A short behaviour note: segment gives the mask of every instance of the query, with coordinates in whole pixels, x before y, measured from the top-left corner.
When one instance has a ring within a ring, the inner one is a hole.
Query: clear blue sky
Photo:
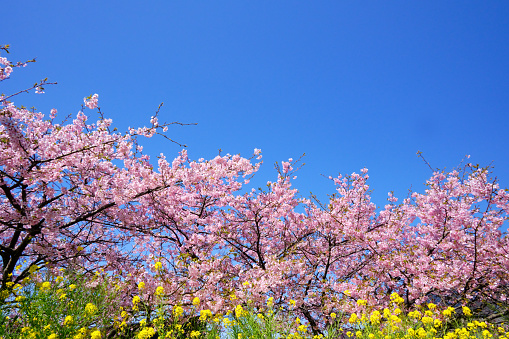
[[[307,154],[295,185],[305,197],[311,191],[323,200],[334,191],[334,186],[321,175],[348,174],[367,166],[375,204],[383,206],[389,190],[404,199],[410,186],[420,192],[432,172],[416,154],[419,149],[433,167],[452,169],[469,153],[471,162],[495,166],[494,172],[503,187],[509,187],[508,113],[509,109],[509,1],[309,1],[36,1],[8,1],[2,5],[1,44],[11,44],[11,61],[37,58],[37,63],[13,73],[12,79],[3,82],[0,92],[11,93],[24,88],[45,77],[59,85],[46,87],[46,95],[21,95],[13,99],[17,105],[33,106],[45,114],[56,107],[61,115],[77,114],[85,96],[98,92],[100,108],[120,130],[146,125],[160,102],[166,103],[160,113],[160,121],[197,122],[197,126],[169,128],[169,136],[187,145],[191,158],[213,158],[221,149],[226,153],[250,156],[254,148],[263,149],[264,163],[254,182],[256,187],[276,178],[272,163]],[[161,138],[143,141],[146,153],[154,157],[162,152],[171,159],[181,148]]]

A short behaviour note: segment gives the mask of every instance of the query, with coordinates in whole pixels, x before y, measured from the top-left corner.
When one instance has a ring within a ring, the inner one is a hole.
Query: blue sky
[[[255,148],[263,149],[264,163],[253,184],[260,187],[268,180],[275,180],[274,162],[306,155],[295,185],[304,197],[312,192],[324,201],[334,190],[332,183],[321,175],[349,174],[368,167],[374,202],[382,207],[390,190],[403,199],[410,187],[422,193],[424,181],[433,173],[415,153],[420,150],[433,167],[452,169],[469,153],[471,163],[492,164],[502,187],[509,187],[508,113],[509,109],[509,2],[503,1],[148,1],[9,1],[2,6],[1,44],[11,44],[10,61],[26,60],[37,57],[37,63],[16,71],[11,79],[2,83],[1,92],[12,93],[46,77],[59,85],[47,87],[45,94],[20,95],[13,100],[17,105],[34,106],[44,114],[54,107],[63,115],[78,113],[85,96],[98,92],[100,108],[121,131],[147,124],[161,101],[165,104],[160,113],[160,121],[197,122],[198,126],[170,127],[169,136],[186,145],[192,159],[215,157],[219,152],[250,156]],[[181,148],[161,138],[142,141],[146,153],[155,158],[160,152],[172,159]]]

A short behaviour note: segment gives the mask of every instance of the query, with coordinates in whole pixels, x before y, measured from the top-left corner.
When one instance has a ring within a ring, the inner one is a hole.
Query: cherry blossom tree
[[[388,306],[394,291],[402,297],[406,308],[429,301],[453,304],[464,304],[474,300],[506,301],[509,276],[509,239],[499,230],[508,220],[509,194],[490,176],[489,169],[468,164],[453,172],[434,171],[424,193],[412,192],[398,204],[398,199],[389,193],[387,205],[380,209],[371,201],[367,170],[331,179],[337,190],[326,203],[300,197],[292,184],[298,162],[291,159],[278,166],[275,181],[268,181],[267,188],[240,192],[261,164],[261,151],[256,148],[250,159],[235,155],[218,156],[209,160],[192,161],[185,150],[169,162],[162,153],[154,165],[143,151],[138,139],[166,133],[168,124],[159,124],[157,114],[150,119],[151,126],[130,130],[123,134],[111,129],[112,121],[101,114],[96,94],[84,99],[84,105],[72,121],[57,123],[57,110],[51,110],[49,117],[14,105],[6,96],[0,97],[0,257],[1,290],[6,290],[9,282],[20,282],[37,266],[52,269],[71,267],[91,271],[101,268],[121,278],[115,282],[124,293],[118,302],[129,308],[133,295],[141,295],[143,302],[153,306],[155,289],[162,287],[167,305],[190,305],[196,296],[202,301],[198,307],[216,312],[251,301],[251,305],[261,307],[269,296],[286,312],[296,312],[306,319],[315,333],[322,333],[331,312],[352,312],[362,309],[361,299],[374,306]],[[0,80],[8,79],[14,68],[22,66],[1,58]],[[84,113],[85,107],[98,110],[98,120],[92,123]],[[44,80],[30,88],[42,92],[48,81]]]

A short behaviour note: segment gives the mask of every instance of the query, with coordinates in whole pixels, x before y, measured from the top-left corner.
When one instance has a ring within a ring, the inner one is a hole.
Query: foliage
[[[156,308],[151,310],[144,307],[143,284],[139,285],[139,294],[133,297],[131,309],[123,309],[111,304],[109,284],[115,286],[115,279],[102,272],[87,275],[73,271],[61,271],[56,276],[42,270],[33,272],[28,280],[13,290],[12,303],[0,308],[0,339],[22,338],[71,338],[75,339],[94,338],[126,339],[161,338],[205,338],[210,339],[223,338],[240,339],[244,338],[329,339],[340,337],[349,338],[384,339],[393,338],[411,339],[438,338],[448,339],[479,338],[485,339],[494,338],[507,339],[508,322],[498,324],[477,320],[468,307],[461,307],[458,311],[451,307],[441,309],[431,302],[404,313],[400,308],[404,301],[397,293],[390,294],[391,304],[383,309],[368,304],[366,300],[358,299],[359,312],[350,314],[332,313],[327,316],[324,334],[315,335],[307,324],[293,313],[296,302],[291,298],[287,306],[292,310],[288,313],[280,312],[281,308],[275,307],[273,298],[269,298],[264,306],[253,306],[251,301],[216,314],[207,309],[199,310],[200,300],[195,298],[191,307],[185,309],[178,305],[170,306],[160,294],[156,295]],[[460,317],[454,317],[458,312]]]

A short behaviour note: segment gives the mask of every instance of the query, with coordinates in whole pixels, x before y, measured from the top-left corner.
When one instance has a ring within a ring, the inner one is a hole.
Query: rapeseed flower
[[[200,315],[199,320],[205,321],[208,317],[212,317],[212,313],[211,311],[207,309],[208,310],[202,310],[200,311]]]
[[[393,292],[390,296],[391,301],[397,304],[403,303],[404,301],[404,299],[400,297],[398,293],[397,292]]]
[[[449,307],[442,312],[444,316],[448,317],[452,316],[453,313],[455,313],[455,309],[454,308],[449,306]]]
[[[46,292],[44,291],[49,291],[51,288],[51,283],[47,281],[43,282],[40,288],[41,291]]]
[[[381,317],[381,315],[379,311],[376,310],[371,314],[370,319],[371,323],[375,325],[380,323]]]
[[[463,306],[462,308],[463,314],[465,314],[467,316],[472,316],[471,310],[466,306]]]
[[[423,324],[428,325],[433,324],[433,318],[427,316],[423,316],[421,320]]]
[[[73,317],[69,315],[65,317],[63,324],[64,326],[69,325],[73,323]]]
[[[351,323],[357,323],[359,320],[358,315],[357,317],[356,313],[352,313],[348,321]]]
[[[307,330],[307,325],[302,325],[304,324],[300,325],[297,329],[297,331],[302,332],[306,332]]]
[[[236,318],[239,318],[243,316],[245,312],[246,313],[248,313],[244,311],[241,305],[237,305],[235,309],[235,312]]]
[[[423,338],[427,337],[427,333],[426,330],[421,327],[422,328],[419,328],[416,332],[417,336],[421,338]]]
[[[92,315],[96,313],[97,312],[97,308],[94,304],[90,303],[87,303],[85,307],[85,313],[88,315]]]
[[[154,328],[150,327],[146,328],[144,328],[138,333],[137,338],[140,339],[147,339],[152,337],[153,335],[154,337],[155,332]]]
[[[161,296],[164,292],[164,288],[162,286],[158,286],[156,289],[155,294],[157,296]]]
[[[367,300],[359,299],[356,303],[360,306],[366,306],[367,304]]]
[[[173,312],[176,317],[177,318],[178,318],[183,315],[184,312],[182,307],[178,306],[175,306]]]

